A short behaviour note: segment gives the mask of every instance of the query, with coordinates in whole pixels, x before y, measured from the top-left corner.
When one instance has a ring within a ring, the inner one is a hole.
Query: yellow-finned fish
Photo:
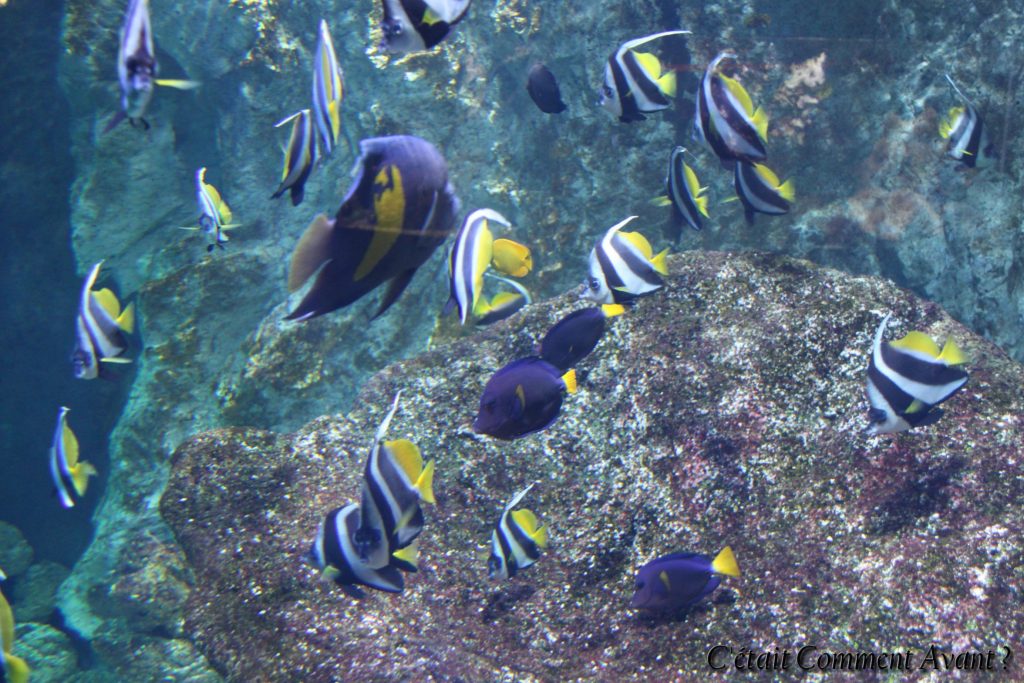
[[[781,215],[788,212],[795,197],[795,193],[792,180],[781,182],[773,171],[764,164],[739,161],[734,166],[734,189],[744,208],[745,217],[748,224],[753,224],[755,213],[770,215]]]
[[[454,26],[462,20],[468,11],[470,0],[383,0],[383,18],[381,24],[383,36],[382,47],[384,51],[396,54],[428,50],[440,43],[448,36]]]
[[[213,242],[207,248],[207,252],[212,252],[215,247],[224,248],[223,246],[229,239],[226,231],[241,225],[232,222],[233,217],[230,207],[214,186],[205,182],[206,167],[199,168],[195,175],[197,199],[200,214],[198,219],[199,229],[212,236]]]
[[[499,580],[511,578],[519,571],[535,563],[540,557],[541,551],[547,547],[548,541],[547,527],[539,524],[533,512],[527,509],[512,511],[532,488],[535,484],[530,484],[511,499],[502,512],[492,533],[491,546],[491,554],[488,561],[489,578]]]
[[[703,226],[703,218],[708,217],[708,197],[704,195],[708,187],[702,187],[695,171],[685,161],[686,148],[677,145],[670,154],[669,167],[666,177],[666,196],[654,199],[657,205],[671,205],[673,209],[673,223],[676,227],[676,238],[681,234],[681,225],[688,225],[695,230],[701,230]]]
[[[946,117],[940,121],[939,130],[940,136],[948,141],[947,152],[948,156],[961,162],[969,168],[975,168],[981,151],[984,126],[982,119],[977,109],[973,104],[956,85],[947,73],[945,77],[954,90],[964,100],[964,106],[952,107]]]
[[[340,109],[344,96],[345,88],[342,70],[338,61],[327,22],[321,18],[319,26],[319,38],[315,56],[312,87],[312,111],[316,121],[324,154],[329,154],[337,142],[341,129]]]
[[[290,121],[293,123],[288,145],[284,152],[284,167],[280,184],[272,196],[273,199],[279,198],[285,191],[289,191],[292,205],[297,206],[303,201],[304,187],[317,160],[317,150],[316,135],[310,110],[304,109],[278,122],[274,127],[281,127]]]
[[[70,409],[61,406],[49,455],[51,474],[58,497],[63,507],[70,508],[75,505],[75,500],[84,496],[87,490],[89,477],[97,475],[97,471],[90,463],[79,460],[79,446],[76,436],[67,424],[66,416]]]
[[[71,359],[75,377],[81,379],[94,379],[105,373],[100,363],[130,363],[130,360],[122,357],[129,346],[124,334],[131,334],[134,328],[134,305],[130,304],[122,310],[117,298],[110,289],[92,290],[98,277],[103,261],[93,266],[83,285],[81,292],[79,310],[76,320],[76,346]]]
[[[601,106],[626,123],[644,120],[646,114],[666,109],[676,93],[676,73],[670,70],[663,73],[660,61],[654,54],[635,52],[636,48],[649,42],[668,36],[690,34],[684,30],[670,30],[624,42],[607,60],[604,73],[604,81],[601,91]]]
[[[724,162],[745,161],[752,163],[763,162],[767,157],[766,143],[767,139],[768,118],[764,110],[754,107],[751,97],[739,82],[721,72],[720,66],[723,61],[738,59],[732,51],[723,51],[717,55],[707,68],[702,78],[697,96],[694,123],[694,135]]]
[[[494,239],[490,224],[495,223],[509,227],[510,223],[500,213],[487,208],[474,211],[466,216],[459,230],[449,256],[450,295],[442,314],[446,315],[457,307],[462,325],[464,325],[475,308],[482,292],[484,274],[492,258]]]
[[[512,277],[525,277],[532,269],[533,265],[531,251],[527,246],[505,238],[494,240],[493,248],[492,265],[497,271]]]
[[[486,326],[505,319],[532,303],[532,298],[527,289],[517,282],[491,273],[485,273],[486,277],[500,281],[513,288],[515,292],[501,291],[488,301],[486,296],[481,296],[474,309],[473,313],[476,318],[475,322],[476,326]]]
[[[664,285],[663,275],[667,274],[667,249],[655,256],[647,239],[638,232],[620,232],[623,227],[637,217],[631,216],[610,228],[591,251],[589,262],[589,275],[583,296],[601,304],[623,303],[658,290]]]
[[[12,683],[27,683],[31,672],[25,661],[12,653],[15,636],[15,632],[13,614],[10,606],[2,592],[0,592],[0,681]],[[6,576],[0,570],[0,581],[6,580]]]

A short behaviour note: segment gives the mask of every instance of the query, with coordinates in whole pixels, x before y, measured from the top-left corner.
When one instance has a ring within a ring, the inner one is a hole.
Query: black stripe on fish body
[[[790,209],[790,202],[781,196],[777,190],[765,184],[764,180],[753,165],[744,161],[738,161],[734,170],[734,187],[738,196],[746,208],[751,211],[771,215],[781,215],[787,213]]]
[[[908,380],[936,388],[952,385],[959,382],[960,384],[947,393],[938,400],[928,402],[935,405],[948,399],[965,384],[968,376],[965,370],[958,367],[947,365],[938,361],[929,361],[912,355],[885,342],[881,346],[881,352],[882,358],[889,371]]]
[[[371,485],[370,490],[385,522],[385,529],[389,537],[395,533],[398,523],[414,506],[418,506],[420,498],[419,491],[413,487],[382,443],[376,450],[376,454],[367,465],[364,476]]]
[[[432,8],[426,0],[399,0],[414,28],[423,41],[426,49],[430,49],[442,42],[451,32],[451,28],[465,16],[465,11],[450,22],[442,20],[429,24],[424,21],[425,14]]]
[[[914,401],[914,397],[905,392],[890,379],[885,372],[876,365],[873,356],[869,364],[867,376],[870,381],[874,383],[875,387],[889,405],[889,408],[897,414],[902,416]],[[875,406],[881,408],[885,407]]]
[[[507,578],[513,577],[519,569],[516,559],[511,540],[506,532],[507,521],[507,512],[505,512],[500,519],[496,532],[501,552],[501,557],[504,563]]]
[[[609,64],[613,78],[615,89],[615,95],[619,101],[621,112],[619,120],[626,123],[645,120],[645,116],[641,113],[636,100],[627,80],[622,67],[618,61],[616,52],[609,57]]]
[[[540,550],[534,540],[527,535],[527,534],[509,513],[508,518],[508,526],[516,543],[522,551],[526,559],[536,561],[540,556]],[[520,566],[518,556],[517,563],[518,568],[523,568],[530,563],[524,562]]]
[[[723,146],[728,149],[728,158],[751,162],[761,162],[767,158],[767,150],[756,129],[747,118],[746,113],[735,108],[729,96],[728,89],[721,79],[712,74],[709,82],[712,104],[726,126],[727,130],[718,130],[712,121],[711,128],[715,129]],[[741,149],[740,143],[748,145],[751,149]]]
[[[628,49],[622,56],[622,65],[628,72],[636,86],[636,90],[631,90],[639,110],[646,113],[654,112],[667,108],[670,103],[658,86],[639,64],[633,51]]]
[[[967,166],[973,169],[976,165],[978,156],[980,152],[983,125],[982,120],[974,106],[969,103],[965,103],[963,116],[960,123],[950,136],[949,148],[953,153],[960,145],[964,146],[961,154],[953,157],[961,161]]]
[[[678,222],[684,222],[696,230],[701,230],[703,226],[702,215],[690,194],[686,180],[684,152],[674,150],[670,158],[669,172],[666,185],[666,190],[672,204],[674,216]]]
[[[715,155],[724,161],[735,160],[735,156],[718,132],[712,122],[710,106],[707,93],[709,75],[705,74],[701,81],[701,85],[698,94],[698,109],[704,140]]]
[[[595,248],[602,276],[616,303],[622,303],[618,297],[623,296],[625,301],[634,297],[621,290],[625,284],[614,267],[604,249],[602,240]]]
[[[665,283],[660,275],[656,272],[653,265],[635,252],[631,247],[632,245],[619,232],[612,236],[611,245],[623,261],[631,274],[647,284],[660,287]]]
[[[329,512],[324,522],[322,543],[323,555],[326,566],[333,568],[336,573],[334,580],[340,586],[364,585],[387,592],[401,592],[404,587],[404,579],[395,567],[388,565],[377,569],[366,567],[356,555],[351,540],[357,529],[359,514],[359,505],[350,504],[342,508],[338,508]]]

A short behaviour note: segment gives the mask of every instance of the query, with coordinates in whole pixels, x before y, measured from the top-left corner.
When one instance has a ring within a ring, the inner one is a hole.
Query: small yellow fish
[[[533,266],[530,249],[526,246],[508,239],[501,238],[493,241],[493,249],[492,264],[495,269],[504,274],[514,277],[523,277],[531,271]]]
[[[25,661],[11,653],[13,647],[15,634],[13,613],[5,597],[0,592],[0,645],[2,649],[0,653],[0,679],[14,683],[28,683],[30,670]],[[4,576],[0,570],[0,577]]]

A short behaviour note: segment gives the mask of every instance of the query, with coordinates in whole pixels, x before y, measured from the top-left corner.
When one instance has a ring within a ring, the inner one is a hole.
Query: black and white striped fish
[[[417,549],[414,543],[393,553],[384,566],[374,568],[369,566],[360,559],[353,543],[353,539],[359,524],[360,510],[359,505],[353,503],[330,511],[321,522],[314,543],[306,556],[310,563],[321,570],[323,579],[339,584],[350,596],[359,599],[366,595],[358,586],[362,585],[386,592],[399,593],[404,589],[404,578],[401,572],[415,572],[417,568]]]
[[[870,405],[868,435],[898,433],[915,427],[934,424],[944,412],[933,407],[948,399],[965,385],[969,376],[960,366],[968,359],[951,339],[947,340],[941,351],[933,340],[923,333],[914,331],[893,342],[883,342],[883,335],[892,314],[888,314],[880,323],[875,336],[867,376],[867,394]]]
[[[667,275],[667,249],[655,256],[650,244],[644,236],[637,232],[623,233],[619,231],[638,216],[631,216],[609,229],[591,251],[589,262],[589,275],[583,296],[598,303],[622,303],[660,289],[665,284],[662,275]]]
[[[964,163],[967,167],[972,168],[976,166],[981,150],[983,131],[983,125],[982,118],[973,104],[956,85],[947,73],[946,78],[954,90],[964,100],[964,106],[954,107],[950,109],[946,117],[941,120],[939,126],[939,131],[942,138],[948,140],[947,151],[948,156]]]
[[[701,230],[703,226],[703,217],[708,217],[708,198],[703,194],[708,189],[702,186],[695,172],[685,161],[685,148],[677,145],[670,154],[668,173],[666,177],[666,194],[665,201],[672,206],[674,223],[678,226],[685,224],[696,230]]]
[[[739,161],[734,165],[734,187],[737,195],[744,207],[746,221],[752,225],[756,213],[772,215],[781,215],[789,212],[795,194],[792,179],[781,183],[775,173],[764,164]]]
[[[381,24],[383,35],[382,49],[391,53],[402,53],[422,51],[433,48],[447,37],[454,26],[464,18],[468,10],[471,0],[383,0],[383,18]]]
[[[71,358],[75,377],[81,379],[94,379],[102,374],[101,362],[116,363],[131,363],[129,359],[121,358],[129,346],[124,333],[132,333],[134,325],[134,307],[131,303],[122,311],[117,298],[110,289],[92,291],[102,265],[102,261],[94,265],[86,279],[81,291],[79,311],[76,320],[76,346]]]
[[[654,54],[634,52],[635,48],[657,39],[668,36],[690,34],[685,30],[670,30],[624,42],[606,61],[600,104],[623,122],[644,121],[644,114],[666,109],[676,93],[676,73],[671,70],[663,73],[661,63]]]
[[[322,19],[319,26],[319,35],[317,49],[315,56],[312,89],[312,109],[320,134],[321,147],[324,154],[329,154],[337,142],[341,129],[340,109],[344,94],[344,86],[343,73],[337,58],[327,22]]]
[[[734,53],[726,51],[717,55],[707,68],[701,80],[697,95],[694,122],[694,135],[724,162],[740,160],[759,163],[767,158],[766,148],[768,119],[766,114],[762,109],[754,107],[750,96],[739,82],[720,72],[719,67],[724,59],[737,59]]]
[[[492,259],[494,237],[490,226],[491,222],[511,228],[511,223],[499,213],[490,209],[479,209],[466,215],[449,255],[450,297],[444,309],[444,315],[457,307],[461,323],[465,324],[476,305],[482,292],[484,274]]]
[[[58,498],[65,509],[73,507],[77,498],[81,498],[86,494],[89,477],[97,475],[97,471],[90,463],[79,460],[79,446],[76,436],[67,424],[66,416],[70,409],[61,406],[49,454],[51,475]]]
[[[401,392],[396,396],[392,407],[378,428],[373,446],[365,464],[361,495],[361,511],[358,529],[353,537],[361,561],[370,567],[381,567],[387,564],[392,553],[411,544],[423,529],[423,515],[420,502],[435,503],[432,488],[434,464],[431,460],[425,467],[418,447],[408,440],[384,441],[387,429],[397,409]]]
[[[292,206],[297,206],[302,202],[304,195],[304,186],[317,159],[317,148],[316,135],[310,110],[304,109],[276,123],[274,127],[280,127],[291,121],[293,123],[288,145],[284,153],[284,166],[280,185],[271,197],[274,199],[279,198],[286,190],[290,192]]]
[[[525,509],[513,511],[535,484],[531,484],[514,496],[505,507],[492,533],[491,546],[491,554],[488,561],[488,571],[491,579],[509,579],[519,571],[533,564],[540,558],[541,552],[548,544],[547,526],[539,525],[536,516],[529,510]]]

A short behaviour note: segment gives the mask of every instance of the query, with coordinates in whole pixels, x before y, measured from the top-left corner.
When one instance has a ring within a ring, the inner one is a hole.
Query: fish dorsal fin
[[[934,359],[940,355],[940,350],[938,346],[931,337],[921,332],[915,331],[911,331],[902,338],[890,343],[892,347],[905,350],[918,352]]]
[[[520,509],[511,513],[511,517],[515,522],[528,536],[532,536],[537,531],[538,525],[538,521],[533,512],[528,509]]]
[[[288,276],[288,289],[290,293],[297,290],[325,263],[330,259],[329,249],[334,222],[321,213],[311,223],[303,234],[291,258]]]
[[[620,232],[619,235],[628,241],[640,251],[646,259],[650,260],[653,255],[653,250],[648,240],[639,232]]]
[[[91,292],[94,299],[112,320],[116,320],[121,314],[120,304],[116,296],[110,289],[105,288],[98,291]]]
[[[69,469],[73,468],[78,463],[79,455],[79,445],[76,436],[68,425],[64,423],[62,433],[62,444],[66,462]]]
[[[615,317],[625,313],[625,307],[621,304],[603,304],[601,307],[603,315],[607,318]]]
[[[655,271],[661,275],[668,276],[667,257],[669,250],[667,248],[651,259],[651,264]]]
[[[751,120],[759,137],[763,142],[767,142],[768,128],[769,121],[767,113],[760,107],[755,110]]]
[[[712,563],[712,569],[715,573],[735,577],[740,577],[740,571],[735,557],[730,547],[726,545],[715,558]]]
[[[956,344],[952,339],[947,339],[937,359],[948,365],[960,365],[965,363],[969,360],[962,350]]]
[[[573,394],[577,392],[577,382],[575,370],[571,369],[562,376],[562,379],[565,384],[566,390],[568,393]]]
[[[652,81],[657,81],[661,75],[661,65],[659,60],[654,54],[647,52],[632,51],[637,62],[646,75],[648,75]]]
[[[752,100],[749,94],[742,85],[736,80],[723,74],[717,74],[729,91],[740,104],[743,109],[745,114],[750,117],[754,117],[754,109]]]

